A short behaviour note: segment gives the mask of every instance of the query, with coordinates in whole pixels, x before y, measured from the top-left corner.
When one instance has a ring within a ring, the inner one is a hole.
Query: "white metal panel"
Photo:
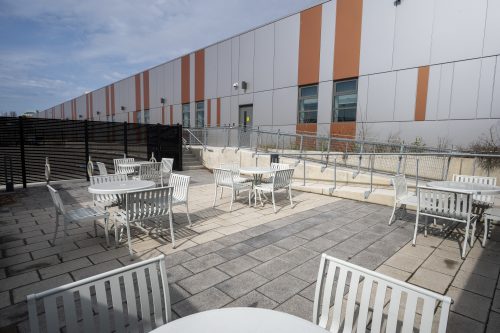
[[[481,59],[481,70],[479,86],[478,99],[476,117],[479,118],[489,118],[491,114],[494,81],[495,79],[495,66],[499,66],[496,63],[496,57],[489,57]]]
[[[415,107],[416,95],[418,76],[418,68],[412,68],[414,69],[402,70],[397,72],[396,90],[394,114],[394,121],[410,121],[414,120],[415,116]]]
[[[318,124],[328,124],[328,127],[332,120],[332,103],[333,85],[333,81],[328,81],[324,82],[320,82],[318,89],[318,111],[317,120]],[[318,132],[319,135],[319,129]]]
[[[86,119],[86,95],[82,95],[78,97],[77,96],[76,101],[77,115],[77,119],[83,120]],[[48,118],[51,118],[50,109],[48,113]]]
[[[333,80],[333,74],[334,50],[335,41],[336,5],[336,0],[327,2],[322,5],[322,18],[321,35],[320,58],[320,65],[319,80],[322,81]]]
[[[298,91],[298,87],[290,87],[288,88],[278,89],[274,91],[273,102],[273,125],[297,125],[297,111]]]
[[[173,104],[180,104],[181,102],[181,60],[180,58],[173,61]]]
[[[182,108],[181,104],[178,104],[173,106],[173,124],[182,124]]]
[[[218,72],[217,68],[218,64],[218,45],[213,45],[205,49],[205,81],[204,85],[205,89],[205,99],[211,98],[215,98],[217,95],[217,88]]]
[[[400,69],[423,66],[429,64],[431,47],[433,19],[435,0],[420,0],[416,1],[407,1],[396,7],[396,15],[394,44],[393,69]]]
[[[449,119],[450,111],[451,97],[453,78],[454,65],[455,64],[451,63],[441,65],[441,70],[439,90],[439,96],[437,114],[437,119]]]
[[[392,1],[379,1],[365,0],[363,4],[361,42],[360,61],[360,75],[370,74],[392,70],[392,59],[394,39],[394,25],[396,13],[396,8]]]
[[[273,91],[265,91],[263,92],[254,93],[253,116],[253,126],[272,125],[273,117]]]
[[[92,104],[93,115],[95,119],[104,120],[106,119],[106,108],[105,89],[104,87],[97,90],[92,93],[92,100],[93,106]],[[99,117],[97,114],[98,110],[100,112]]]
[[[440,64],[435,66],[430,66],[429,71],[429,76],[427,96],[426,111],[426,120],[436,120],[438,113],[438,106],[439,96],[440,82],[441,68]]]
[[[478,97],[479,83],[481,68],[481,59],[475,59],[473,60],[457,62],[455,63],[453,79],[451,105],[450,119],[472,119],[476,117],[476,113]]]
[[[190,102],[194,102],[195,100],[195,54],[194,52],[189,55],[190,69],[189,73],[190,79]]]
[[[230,106],[230,121],[231,125],[233,124],[238,125],[239,121],[239,109],[238,96],[233,96],[231,97]]]
[[[297,85],[298,75],[298,60],[299,46],[300,24],[300,14],[297,14],[275,22],[275,45],[274,68],[274,89]]]
[[[253,102],[253,93],[247,93],[249,94],[245,94],[239,95],[239,105],[243,105],[252,104]]]
[[[218,61],[217,68],[218,72],[217,81],[217,96],[227,96],[231,95],[232,85],[233,83],[231,79],[231,40],[227,40],[218,44]]]
[[[460,60],[478,57],[482,55],[483,42],[486,14],[487,0],[481,0],[475,1],[467,0],[440,0],[436,2],[434,20],[431,55],[431,63],[433,64]]]
[[[153,108],[155,109],[150,109],[149,116],[150,114],[150,122],[148,123],[153,124],[162,123],[162,109],[160,108]]]
[[[369,84],[368,99],[366,117],[367,121],[371,122],[388,121],[392,121],[394,112],[395,91],[396,77],[396,72],[391,72],[379,74],[371,75],[369,79]]]
[[[213,127],[217,125],[217,98],[215,98],[210,100],[211,106],[211,119],[210,126],[212,126]],[[207,120],[208,122],[208,119]]]
[[[166,64],[165,73],[165,89],[166,99],[167,97],[166,105],[173,105],[174,103],[174,84],[175,86],[174,79],[174,62],[170,62]]]
[[[221,120],[220,121],[222,126],[231,124],[231,97],[222,97],[220,101]]]
[[[254,91],[260,91],[271,90],[273,87],[273,73],[274,51],[274,24],[270,24],[255,30],[255,45],[254,68]]]
[[[163,81],[163,69],[161,65],[156,67],[149,70],[149,102],[150,110],[160,110],[159,112],[161,113],[161,97],[163,97],[161,94],[161,88],[164,86]],[[150,120],[152,124],[153,122],[152,113],[150,111]],[[144,96],[145,99],[148,96]],[[161,123],[161,117],[160,120]]]
[[[254,61],[254,50],[255,32],[251,31],[240,36],[239,61],[239,77],[240,83],[239,94],[251,93],[254,89],[253,67]],[[247,82],[247,88],[245,92],[241,87],[241,84],[242,80]]]
[[[500,0],[488,0],[487,9],[487,16],[486,21],[484,41],[483,52],[483,56],[497,55],[500,54]]]
[[[231,75],[232,81],[231,86],[235,83],[239,83],[239,70],[240,48],[240,42],[239,35],[238,37],[232,38],[231,41]],[[231,94],[234,95],[238,95],[239,93],[239,89],[231,89]]]
[[[496,57],[496,62],[495,79],[494,86],[492,103],[491,118],[500,118],[500,57]]]
[[[358,78],[358,92],[357,111],[356,118],[357,122],[362,122],[367,121],[367,105],[368,101],[369,81],[369,76],[363,76]]]

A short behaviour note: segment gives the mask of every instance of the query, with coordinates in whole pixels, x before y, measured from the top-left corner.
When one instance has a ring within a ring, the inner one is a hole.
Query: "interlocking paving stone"
[[[320,257],[318,256],[313,258],[312,258],[307,261],[301,265],[289,271],[289,275],[290,274],[305,281],[310,283],[316,281],[318,274],[319,267],[320,261]]]
[[[189,293],[176,284],[169,281],[168,285],[169,285],[170,296],[170,300],[171,304],[174,304],[187,298],[191,296]]]
[[[454,287],[450,287],[446,295],[450,296],[454,301],[450,308],[451,311],[455,312],[484,323],[488,316],[488,309],[491,301],[489,298],[479,295],[460,289]]]
[[[167,268],[167,279],[169,283],[173,283],[177,281],[188,277],[194,274],[188,270],[181,265],[177,265],[169,268]]]
[[[315,296],[316,282],[311,284],[310,285],[301,291],[298,294],[312,302],[314,302]]]
[[[296,264],[288,261],[283,260],[277,257],[255,267],[251,270],[256,273],[268,279],[273,279],[278,276],[290,270],[296,266]]]
[[[376,270],[376,271],[399,280],[403,281],[407,281],[407,280],[411,275],[411,273],[401,270],[395,268],[390,266],[384,265],[380,265]]]
[[[495,290],[496,279],[492,279],[476,274],[460,270],[452,282],[452,286],[486,296],[491,298]]]
[[[11,304],[10,299],[9,291],[3,291],[5,292],[0,292],[0,309],[1,309],[10,305]]]
[[[66,242],[65,244],[61,244],[54,246],[37,250],[32,251],[31,254],[35,260],[36,259],[37,259],[57,254],[65,253],[66,254],[72,251],[73,250],[80,250],[80,249],[75,243],[71,242]]]
[[[308,260],[318,255],[319,255],[319,253],[315,251],[313,251],[303,247],[298,247],[278,257],[279,258],[286,261],[293,263],[296,265],[299,265]]]
[[[229,278],[230,276],[226,274],[215,268],[211,268],[202,272],[177,282],[180,286],[191,294],[195,294],[211,287]]]
[[[27,253],[23,253],[17,255],[1,259],[0,260],[0,267],[2,268],[32,260],[31,259],[31,256]]]
[[[225,248],[224,248],[215,252],[217,253],[217,254],[227,259],[233,259],[245,254],[246,254],[254,250],[254,248],[250,246],[243,243],[239,243]]]
[[[115,259],[109,261],[79,269],[71,272],[71,274],[75,280],[75,281],[79,280],[111,270],[122,267],[121,263]]]
[[[282,303],[296,294],[303,289],[308,286],[308,283],[293,276],[289,274],[284,274],[262,286],[256,289],[261,293],[279,303]]]
[[[51,267],[60,263],[60,261],[56,255],[46,257],[22,263],[17,265],[9,266],[7,270],[8,274],[11,276],[47,267]]]
[[[288,237],[283,239],[273,244],[279,247],[287,250],[291,250],[308,242],[304,239],[299,237],[294,236],[290,236]]]
[[[1,280],[0,287],[0,292],[13,289],[17,287],[25,285],[39,281],[39,277],[37,272],[36,271],[32,271],[30,272],[11,277],[6,278]]]
[[[267,261],[284,253],[287,252],[286,250],[276,246],[272,245],[268,245],[268,246],[258,249],[247,254],[250,256],[261,261]]]
[[[497,289],[495,292],[494,298],[492,304],[491,310],[500,313],[500,290]]]
[[[420,265],[421,265],[424,260],[419,258],[414,257],[405,255],[400,253],[397,253],[386,261],[385,264],[411,273],[415,272]]]
[[[26,296],[33,293],[37,293],[69,283],[73,282],[73,279],[67,274],[60,275],[34,283],[24,286],[17,288],[12,291],[14,303],[17,303],[26,300]]]
[[[184,251],[179,251],[172,254],[165,256],[165,264],[167,268],[175,266],[182,263],[187,262],[193,259],[195,259],[195,256],[183,250]]]
[[[215,253],[211,253],[206,255],[205,255],[182,264],[186,268],[194,273],[198,273],[202,271],[227,261],[226,259]]]
[[[220,308],[232,301],[232,299],[221,291],[215,288],[210,288],[196,295],[192,296],[177,303],[172,306],[173,310],[181,317],[187,316],[191,314],[211,309]]]
[[[459,269],[462,262],[458,260],[440,257],[436,255],[432,255],[428,257],[421,267],[438,272],[452,276],[455,276]]]
[[[42,279],[46,279],[51,277],[87,267],[93,265],[86,257],[62,263],[57,265],[53,265],[53,266],[40,269],[39,272]]]
[[[235,299],[242,296],[246,294],[269,281],[258,274],[248,271],[224,281],[216,285],[215,287]]]
[[[368,269],[373,270],[377,267],[381,265],[388,257],[377,253],[372,252],[368,250],[364,250],[351,258],[350,262]]]
[[[218,242],[222,239],[220,239],[216,241],[212,241],[192,247],[185,250],[187,252],[197,257],[201,257],[202,256],[216,251],[226,247],[222,244]]]
[[[260,261],[246,255],[244,255],[229,261],[217,266],[218,269],[232,276],[235,276],[260,264]]]
[[[446,291],[446,289],[450,284],[453,278],[448,275],[423,268],[419,268],[415,273],[408,282],[410,283],[436,292],[442,294]]]
[[[500,265],[494,264],[490,262],[479,259],[467,257],[459,269],[467,272],[472,272],[479,275],[490,278],[495,279],[499,276],[500,272]]]
[[[247,231],[253,229],[251,228],[241,232],[237,233],[223,237],[217,239],[217,243],[219,243],[225,246],[229,246],[238,243],[242,242],[248,239],[254,237],[248,234],[247,235]]]
[[[19,246],[11,248],[4,250],[5,255],[8,257],[19,254],[38,250],[43,248],[47,248],[51,246],[51,245],[48,241],[44,241],[42,242],[26,245],[25,246],[23,242],[20,242]]]
[[[500,326],[500,313],[490,312],[486,333],[497,333],[498,330]]]
[[[299,295],[295,295],[276,308],[276,310],[288,313],[292,315],[300,317],[306,320],[310,321],[312,320],[313,306],[313,302]]]
[[[337,244],[338,243],[334,241],[324,237],[319,237],[309,242],[304,244],[303,247],[318,252],[323,252],[326,250],[331,248]]]
[[[128,247],[125,245],[120,247],[111,249],[106,251],[107,252],[102,252],[88,256],[89,259],[95,264],[119,258],[128,255],[129,253]]]
[[[249,293],[245,295],[226,305],[225,307],[251,307],[271,309],[275,308],[278,304],[278,303],[265,296],[257,291],[254,290]]]

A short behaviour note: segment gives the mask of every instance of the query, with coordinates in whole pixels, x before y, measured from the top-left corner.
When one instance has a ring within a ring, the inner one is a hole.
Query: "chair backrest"
[[[113,175],[94,176],[90,177],[90,181],[91,185],[112,182],[127,181],[127,178],[128,179],[126,174],[111,174]],[[114,194],[94,194],[93,196],[94,202],[101,202],[114,201],[119,199],[119,196]]]
[[[55,190],[52,186],[48,185],[46,185],[48,189],[52,199],[57,213],[62,214],[66,213],[65,212],[65,210],[64,205],[60,196],[57,190]]]
[[[84,332],[111,332],[113,327],[116,332],[123,332],[127,331],[136,332],[141,331],[148,332],[171,321],[170,298],[166,272],[164,254],[160,256],[120,268],[36,294],[27,295],[30,329],[35,333],[42,331],[53,332],[58,332],[63,321],[59,316],[59,312],[64,313],[64,321],[67,332],[75,332],[82,331],[82,326]],[[43,308],[42,316],[38,317],[37,300]],[[46,331],[42,326],[46,322]],[[94,311],[99,311],[96,317]],[[82,322],[77,322],[81,316]]]
[[[162,163],[160,162],[150,162],[146,163],[141,163],[139,169],[139,179],[144,180],[149,180],[157,182],[160,180],[161,176],[161,167]]]
[[[120,159],[113,159],[114,165],[115,174],[119,173],[124,174],[134,173],[134,169],[129,167],[124,167],[120,165],[126,163],[131,163],[135,162],[135,159],[133,158],[124,158]]]
[[[234,187],[234,172],[229,169],[222,169],[214,168],[213,171],[216,186],[221,186]]]
[[[451,298],[430,291],[341,260],[324,254],[321,258],[316,287],[313,311],[313,323],[333,332],[367,332],[367,324],[371,321],[371,332],[380,332],[384,324],[386,328],[385,332],[414,332],[415,313],[421,313],[419,325],[421,333],[431,333],[432,329],[435,309],[441,301],[442,308],[437,327],[437,333],[445,333],[447,324]],[[402,322],[398,322],[398,315],[403,311]],[[405,304],[400,304],[405,295],[406,298]]]
[[[396,200],[398,200],[408,195],[407,182],[405,176],[400,174],[401,175],[395,175],[393,178],[393,184],[395,192],[395,196]]]
[[[162,166],[162,172],[169,173],[171,173],[173,169],[174,159],[175,158],[162,158],[161,162]]]
[[[462,182],[482,184],[487,185],[496,186],[496,177],[477,176],[461,175],[453,174],[453,181]],[[473,195],[474,200],[482,202],[486,204],[493,205],[494,203],[494,195]]]
[[[429,187],[419,186],[417,189],[417,208],[421,215],[438,216],[442,218],[453,220],[458,220],[462,221],[470,217],[472,210],[472,195],[465,193],[454,191],[446,191]]]
[[[220,169],[229,170],[233,173],[233,174],[238,175],[240,174],[239,169],[240,171],[240,164],[238,163],[221,163],[220,165]]]
[[[279,170],[290,169],[290,165],[289,164],[281,163],[276,163],[272,162],[270,165],[271,169],[275,170]]]
[[[107,175],[108,173],[107,174],[107,169],[105,164],[101,162],[96,162],[97,167],[98,165],[99,174],[102,175]]]
[[[127,219],[130,222],[166,215],[171,204],[173,188],[171,187],[159,187],[161,188],[150,189],[128,192],[126,194],[126,206],[125,210]]]
[[[278,170],[274,172],[273,177],[273,187],[274,189],[278,189],[290,186],[292,180],[293,172],[294,174],[294,169],[285,169],[281,170]]]
[[[168,185],[172,187],[173,187],[173,195],[172,193],[173,198],[179,201],[183,202],[187,202],[188,198],[188,193],[190,180],[190,176],[188,176],[172,173],[169,179]]]

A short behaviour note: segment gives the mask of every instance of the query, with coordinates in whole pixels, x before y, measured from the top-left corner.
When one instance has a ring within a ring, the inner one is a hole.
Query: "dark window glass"
[[[190,108],[189,104],[183,104],[182,107],[182,126],[188,128],[190,127]]]
[[[340,81],[334,82],[333,101],[332,122],[341,122],[356,121],[357,99],[357,79],[352,79],[350,80]]]
[[[318,98],[318,85],[312,85],[310,86],[299,87],[298,115],[298,123],[317,123]]]
[[[204,127],[204,102],[197,102],[196,105],[196,117],[195,122],[196,127]]]

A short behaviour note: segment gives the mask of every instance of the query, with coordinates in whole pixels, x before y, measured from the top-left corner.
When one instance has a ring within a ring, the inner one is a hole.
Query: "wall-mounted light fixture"
[[[233,83],[233,87],[236,91],[238,89],[239,85],[239,84],[240,83],[237,82]]]
[[[125,111],[126,107],[124,106],[122,106],[120,107],[121,111]]]
[[[100,115],[100,111],[96,111],[96,114],[99,115]]]
[[[402,0],[395,0],[394,2],[394,6],[396,6],[400,5]]]
[[[79,118],[83,118],[83,117],[80,113]]]
[[[167,98],[163,97],[161,99],[161,104],[165,104],[166,103],[166,99]]]
[[[241,83],[241,87],[245,92],[247,89],[248,83],[246,81],[242,81]]]

